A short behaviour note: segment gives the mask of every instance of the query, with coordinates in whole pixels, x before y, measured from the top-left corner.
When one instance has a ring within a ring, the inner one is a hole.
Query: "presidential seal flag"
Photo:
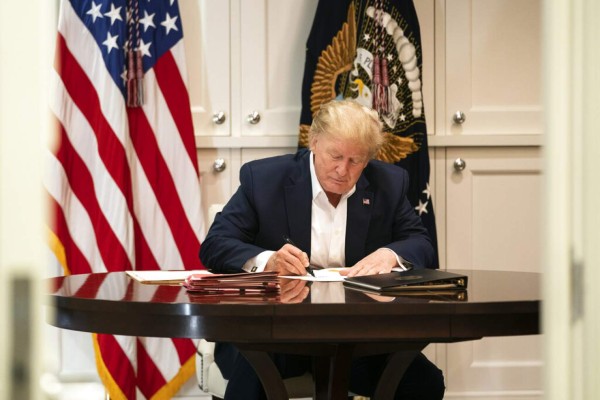
[[[51,107],[56,127],[56,137],[49,150],[45,182],[52,218],[49,224],[50,246],[65,274],[74,274],[133,270],[178,269],[203,269],[198,257],[204,228],[201,213],[200,185],[188,89],[181,18],[177,0],[61,0],[55,60],[52,76],[54,93]],[[188,339],[142,338],[95,334],[93,338],[98,372],[111,399],[166,399],[172,397],[194,372],[195,343]],[[153,293],[143,292],[148,299],[161,294],[158,285]],[[130,289],[122,297],[139,296]],[[99,290],[112,290],[103,284]]]
[[[436,260],[432,268],[437,268],[437,239],[433,204],[429,184],[430,170],[425,116],[422,95],[422,54],[419,23],[412,0],[319,0],[312,28],[307,41],[305,66],[302,89],[302,105],[298,143],[299,147],[308,147],[308,132],[313,116],[322,104],[336,98],[351,99],[378,111],[384,128],[385,142],[377,156],[378,159],[401,166],[408,171],[410,178],[408,198],[427,229],[436,251]]]

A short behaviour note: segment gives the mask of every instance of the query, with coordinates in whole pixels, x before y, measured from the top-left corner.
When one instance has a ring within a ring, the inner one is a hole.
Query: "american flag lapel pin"
[[[370,199],[368,198],[363,198],[362,200],[362,204],[365,205],[370,205]]]

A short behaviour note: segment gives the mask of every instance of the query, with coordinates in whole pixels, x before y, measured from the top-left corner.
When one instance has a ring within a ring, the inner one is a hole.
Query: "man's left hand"
[[[350,268],[347,268],[340,271],[340,275],[345,275],[349,277],[367,275],[387,273],[391,272],[392,268],[397,267],[398,265],[396,257],[394,253],[387,249],[379,249],[367,256]]]

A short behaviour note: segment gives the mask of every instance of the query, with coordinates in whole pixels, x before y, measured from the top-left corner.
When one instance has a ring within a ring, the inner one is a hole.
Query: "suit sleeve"
[[[393,242],[383,247],[390,248],[399,256],[413,264],[415,268],[423,268],[432,267],[434,260],[434,250],[426,229],[423,225],[419,217],[409,202],[406,193],[408,186],[408,175],[406,171],[402,169],[402,185],[399,185],[400,191],[400,200],[394,214],[394,220],[392,230]]]
[[[258,220],[253,202],[253,183],[251,166],[243,165],[240,171],[240,186],[236,192],[215,219],[209,230],[207,236],[201,245],[200,258],[205,266],[213,272],[242,272],[242,267],[247,260],[266,250],[253,244],[258,230]]]

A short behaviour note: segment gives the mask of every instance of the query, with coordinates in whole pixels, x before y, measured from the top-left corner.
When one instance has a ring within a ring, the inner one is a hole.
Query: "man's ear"
[[[309,149],[312,151],[314,151],[316,147],[317,141],[318,143],[318,138],[316,136],[312,136],[309,142]]]

